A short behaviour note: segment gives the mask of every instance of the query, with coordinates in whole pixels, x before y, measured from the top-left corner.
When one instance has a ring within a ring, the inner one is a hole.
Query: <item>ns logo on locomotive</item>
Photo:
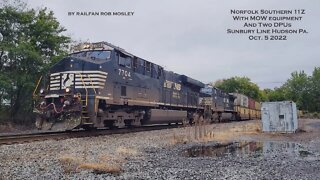
[[[195,117],[204,117],[213,120],[222,120],[224,116],[234,120],[241,118],[240,110],[237,112],[234,104],[236,96],[222,92],[222,91],[205,85],[201,82],[192,78],[169,71],[164,70],[163,67],[131,54],[120,48],[106,42],[99,42],[97,43],[86,43],[80,44],[74,48],[74,52],[67,56],[51,67],[47,75],[43,78],[41,77],[34,92],[36,103],[34,110],[36,114],[36,125],[38,129],[47,130],[69,130],[81,128],[89,129],[92,128],[138,126],[149,124],[157,124],[180,123],[188,124],[194,122]]]

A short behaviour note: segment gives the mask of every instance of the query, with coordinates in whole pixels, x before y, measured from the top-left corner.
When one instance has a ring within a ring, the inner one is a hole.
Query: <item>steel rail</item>
[[[155,125],[151,126],[145,126],[132,128],[114,129],[100,129],[89,131],[81,130],[62,132],[64,131],[52,132],[42,132],[36,133],[22,134],[18,134],[6,135],[0,136],[0,146],[3,145],[20,144],[33,142],[37,141],[54,140],[58,140],[74,138],[89,137],[101,136],[105,135],[120,134],[133,133],[137,132],[150,131],[156,130],[167,129],[182,127],[182,125],[159,125],[153,126]]]

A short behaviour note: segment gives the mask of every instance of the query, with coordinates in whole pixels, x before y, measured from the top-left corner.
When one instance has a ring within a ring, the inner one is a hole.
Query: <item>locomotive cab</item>
[[[75,128],[78,128],[86,124],[90,125],[93,120],[89,117],[94,117],[94,115],[97,111],[95,107],[96,106],[95,97],[99,92],[100,89],[104,88],[108,74],[105,67],[109,66],[112,59],[113,51],[111,48],[94,47],[76,47],[75,52],[62,59],[51,67],[47,77],[44,81],[48,82],[40,89],[39,94],[36,99],[37,101],[34,110],[36,114],[36,125],[38,129],[47,130],[71,130]],[[37,91],[38,85],[35,91]]]

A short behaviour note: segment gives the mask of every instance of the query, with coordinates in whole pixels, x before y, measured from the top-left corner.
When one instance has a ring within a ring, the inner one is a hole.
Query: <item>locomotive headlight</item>
[[[66,106],[70,105],[70,101],[66,100],[65,102],[64,100],[64,105]]]
[[[70,91],[70,88],[66,88],[65,91],[67,93],[71,92]]]
[[[40,92],[40,94],[43,94],[44,93],[44,89],[41,89]]]

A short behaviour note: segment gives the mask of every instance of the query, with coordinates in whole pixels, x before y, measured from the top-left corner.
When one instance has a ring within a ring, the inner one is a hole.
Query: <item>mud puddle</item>
[[[266,156],[276,154],[284,154],[288,156],[306,157],[314,154],[304,149],[302,145],[296,143],[290,142],[274,142],[270,141],[262,142],[255,142],[241,141],[239,142],[234,142],[221,144],[207,145],[203,144],[199,145],[195,145],[191,147],[186,149],[183,153],[184,156],[191,157],[212,157],[235,156],[259,156],[263,155]]]

